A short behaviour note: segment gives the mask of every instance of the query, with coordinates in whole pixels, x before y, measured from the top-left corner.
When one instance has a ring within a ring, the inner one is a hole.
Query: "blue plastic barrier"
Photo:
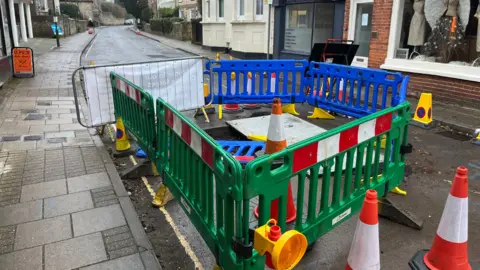
[[[391,72],[367,68],[356,67],[325,63],[311,62],[309,67],[309,71],[307,77],[308,86],[310,90],[307,100],[310,105],[326,110],[357,118],[365,116],[388,107],[396,106],[406,100],[407,87],[409,79],[408,76],[403,77],[401,73]],[[339,87],[343,84],[342,91]]]
[[[280,98],[282,103],[301,103],[306,101],[305,88],[306,83],[304,75],[308,65],[308,61],[304,60],[221,60],[215,61],[211,60],[206,62],[206,69],[210,74],[210,82],[211,96],[207,97],[207,102],[213,99],[213,104],[252,104],[271,103],[274,98]],[[251,73],[250,83],[251,87],[248,86],[249,82],[249,73]],[[272,74],[275,74],[275,82],[272,81]],[[234,73],[234,80],[232,81],[232,73]],[[275,87],[271,87],[273,83]]]
[[[234,156],[254,156],[255,152],[266,149],[265,148],[265,142],[247,141],[231,141],[220,140],[216,141],[222,146],[222,148]],[[245,163],[247,162],[241,161],[239,162],[241,163]]]

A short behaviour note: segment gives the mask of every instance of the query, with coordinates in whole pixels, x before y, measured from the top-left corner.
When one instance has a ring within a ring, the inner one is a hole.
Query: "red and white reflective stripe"
[[[117,78],[116,81],[116,87],[132,99],[136,101],[136,102],[140,104],[141,102],[141,96],[140,91],[135,88],[131,86],[127,83]]]
[[[392,122],[392,113],[388,113],[377,118],[361,124],[325,139],[311,144],[294,151],[293,156],[293,173],[295,173],[335,155],[351,148],[363,142],[390,130]]]
[[[276,74],[274,71],[271,75],[270,83],[271,83],[270,93],[275,93],[276,87]]]
[[[347,261],[347,268],[349,267],[354,270],[375,270],[380,269],[380,259],[379,236],[379,232],[378,223],[374,225],[368,225],[360,221],[358,221],[354,237],[352,243]]]
[[[441,238],[449,242],[454,243],[466,243],[468,240],[468,198],[459,198],[449,194],[447,200],[439,225],[437,231],[437,235]]]
[[[179,117],[167,108],[165,108],[165,114],[166,124],[179,136],[212,168],[214,163],[214,149],[212,145],[208,142],[203,139],[198,133],[194,131],[192,133],[192,128]]]
[[[271,114],[270,117],[269,129],[268,130],[267,137],[269,141],[277,142],[281,142],[286,141],[286,137],[284,129],[282,125],[283,125],[282,114],[279,115],[275,114]]]

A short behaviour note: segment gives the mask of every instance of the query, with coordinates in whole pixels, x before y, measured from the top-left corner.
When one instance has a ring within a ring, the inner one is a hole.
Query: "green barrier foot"
[[[410,227],[417,230],[421,230],[423,227],[423,221],[413,214],[403,209],[389,201],[386,197],[378,199],[379,205],[379,216],[390,220],[396,223]]]

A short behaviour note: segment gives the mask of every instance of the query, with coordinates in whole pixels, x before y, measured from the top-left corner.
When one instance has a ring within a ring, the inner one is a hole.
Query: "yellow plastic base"
[[[152,201],[152,205],[156,207],[162,207],[164,206],[170,201],[174,198],[173,196],[167,187],[163,184],[162,183],[155,194],[154,200]]]
[[[386,137],[384,134],[381,139],[380,149],[381,147],[381,149],[385,149],[386,145]],[[376,142],[374,142],[374,147],[376,146]]]
[[[247,136],[247,138],[253,141],[261,141],[266,142],[267,140],[267,136],[261,135],[260,135],[251,134]]]
[[[218,115],[220,121],[223,117],[223,105],[218,105]]]
[[[319,108],[314,108],[312,115],[308,116],[307,117],[307,118],[312,119],[335,119],[335,117],[327,112]]]
[[[298,264],[305,254],[308,244],[306,237],[301,233],[295,230],[290,230],[283,233],[277,241],[273,241],[269,239],[270,225],[268,224],[276,225],[277,223],[273,218],[266,224],[256,229],[254,235],[254,242],[253,248],[262,256],[268,251],[271,255],[272,263],[275,269],[293,269]]]
[[[390,192],[397,194],[405,196],[407,195],[407,192],[403,190],[398,187],[396,187]]]
[[[152,165],[152,170],[153,176],[159,176],[159,174],[155,164],[154,163],[150,164]]]
[[[289,104],[282,107],[282,112],[291,114],[297,116],[301,115],[296,111],[295,104]]]

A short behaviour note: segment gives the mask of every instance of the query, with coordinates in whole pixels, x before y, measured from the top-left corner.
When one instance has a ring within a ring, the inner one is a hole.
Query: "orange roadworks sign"
[[[13,74],[14,77],[31,77],[35,76],[34,67],[33,49],[26,47],[17,47],[12,49]]]

